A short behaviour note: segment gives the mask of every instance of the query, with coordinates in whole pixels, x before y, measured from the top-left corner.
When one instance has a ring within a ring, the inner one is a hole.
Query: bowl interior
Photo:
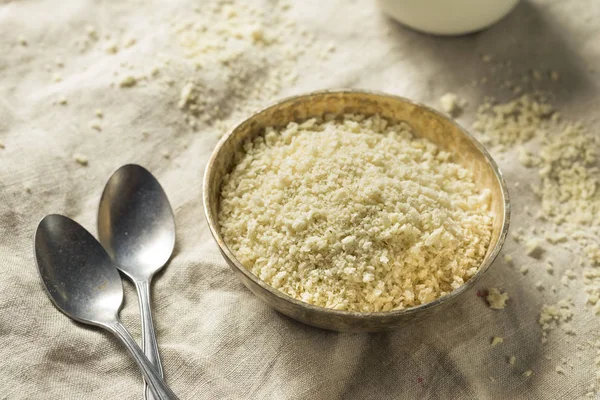
[[[489,266],[498,253],[503,243],[508,228],[509,208],[508,196],[504,182],[497,167],[485,149],[455,122],[436,111],[400,97],[376,93],[351,91],[328,91],[290,98],[259,112],[242,123],[220,141],[212,156],[206,171],[204,183],[204,198],[206,215],[214,237],[232,266],[245,269],[233,256],[224,242],[219,230],[218,217],[221,184],[224,176],[230,172],[243,155],[242,145],[245,141],[264,133],[264,128],[271,126],[282,127],[293,121],[300,121],[329,114],[353,113],[367,115],[378,114],[392,122],[404,121],[410,125],[416,135],[426,138],[453,155],[452,160],[473,172],[475,181],[483,188],[491,190],[491,210],[494,216],[491,241],[487,253],[477,274],[455,291],[435,301],[436,303],[463,291],[466,286],[471,286]],[[247,277],[255,281],[261,281],[248,271]],[[264,288],[265,284],[261,282],[255,282]]]

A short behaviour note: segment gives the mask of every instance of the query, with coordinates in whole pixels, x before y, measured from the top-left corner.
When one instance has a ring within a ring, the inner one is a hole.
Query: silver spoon
[[[138,165],[128,164],[118,169],[109,179],[105,187],[101,198],[98,215],[98,232],[100,241],[120,271],[132,280],[137,290],[142,324],[142,349],[162,377],[163,374],[154,328],[151,311],[150,288],[153,275],[165,265],[172,253],[175,242],[175,222],[173,212],[167,197],[160,184],[150,172]],[[144,392],[146,399],[152,400],[147,385]]]
[[[114,334],[129,350],[155,397],[162,400],[177,400],[176,396],[167,386],[120,321],[118,316],[123,297],[122,283],[118,271],[98,241],[78,223],[64,216],[53,214],[45,217],[39,224],[34,237],[35,258],[42,281],[50,298],[56,307],[70,318],[80,322],[101,327]]]

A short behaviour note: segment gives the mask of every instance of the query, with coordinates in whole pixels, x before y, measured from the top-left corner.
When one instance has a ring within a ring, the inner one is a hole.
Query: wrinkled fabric
[[[171,48],[172,37],[165,16],[204,5],[190,0],[166,1],[6,1],[0,2],[0,140],[6,148],[0,150],[0,356],[0,399],[141,399],[142,379],[128,353],[110,334],[71,321],[54,308],[43,290],[33,259],[32,236],[38,222],[47,213],[61,213],[75,219],[96,235],[95,218],[103,186],[113,170],[126,163],[139,163],[152,171],[163,185],[173,205],[177,226],[177,242],[174,256],[152,287],[155,323],[166,379],[181,399],[579,399],[595,380],[594,350],[579,350],[577,345],[597,338],[600,323],[588,308],[579,278],[566,287],[560,284],[561,272],[573,266],[578,250],[548,246],[547,255],[558,271],[552,276],[532,265],[524,276],[518,267],[533,264],[518,244],[508,239],[501,255],[483,279],[450,311],[386,334],[342,334],[311,328],[281,315],[255,298],[233,275],[219,253],[203,218],[201,184],[205,164],[220,135],[211,125],[192,130],[176,106],[185,71],[174,69],[174,88],[151,82],[128,89],[111,88],[112,74],[124,60],[150,66],[156,54]],[[459,37],[432,37],[406,29],[383,16],[373,1],[296,2],[291,13],[299,26],[336,46],[328,60],[301,56],[297,62],[298,82],[283,87],[278,97],[324,88],[351,87],[385,91],[437,106],[439,97],[450,90],[470,101],[459,121],[469,128],[477,105],[485,96],[510,97],[510,91],[499,87],[505,78],[480,59],[485,53],[497,60],[511,60],[513,71],[558,70],[562,79],[542,84],[555,95],[554,103],[566,118],[587,120],[592,126],[600,108],[599,72],[587,67],[600,65],[600,3],[593,0],[553,2],[523,1],[510,15],[485,32]],[[494,154],[507,180],[513,205],[513,229],[540,224],[523,210],[540,206],[527,185],[537,181],[536,171],[522,168],[513,152]],[[139,49],[110,58],[102,51],[78,52],[71,42],[85,36],[85,24],[93,24],[101,32],[133,32]],[[575,302],[574,336],[565,336],[559,329],[549,334],[549,342],[543,345],[537,320],[542,305],[569,297]],[[125,302],[120,317],[139,342],[141,332],[134,286],[125,280]],[[506,310],[491,310],[476,292],[496,286],[510,295]],[[56,83],[44,65],[53,64],[58,56],[64,61],[61,81]],[[96,108],[104,110],[101,132],[89,128]],[[236,108],[244,101],[222,94],[217,101]],[[77,165],[72,156],[80,152],[89,158],[88,166]],[[505,343],[490,347],[492,336],[502,336]],[[64,107],[55,103],[63,94],[69,101]],[[513,255],[514,267],[504,261],[503,254]],[[474,86],[470,83],[486,76],[489,82]],[[555,373],[556,365],[564,366],[565,376]],[[547,290],[536,290],[535,282],[542,281]],[[270,8],[269,2],[257,2],[256,7]],[[516,356],[515,366],[506,362],[510,355]],[[19,35],[27,39],[27,46],[19,45]],[[534,372],[529,378],[521,376],[526,369]]]

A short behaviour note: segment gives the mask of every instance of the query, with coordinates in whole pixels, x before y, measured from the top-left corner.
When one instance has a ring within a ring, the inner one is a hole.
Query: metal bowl
[[[490,266],[500,251],[508,231],[510,212],[510,205],[507,189],[501,173],[493,160],[483,146],[453,120],[428,107],[397,96],[379,93],[350,90],[316,92],[286,99],[253,115],[220,140],[213,152],[204,175],[203,190],[204,211],[212,234],[218,245],[223,256],[236,275],[250,291],[263,301],[285,315],[312,326],[343,332],[369,332],[391,330],[451,306],[460,296],[473,287]],[[353,113],[368,115],[378,114],[393,122],[405,121],[412,127],[415,134],[428,139],[453,155],[453,161],[471,170],[480,186],[491,191],[491,208],[494,215],[492,238],[486,255],[477,273],[458,289],[429,303],[409,308],[384,312],[368,312],[340,311],[312,305],[293,298],[266,284],[240,263],[224,241],[220,231],[218,220],[221,184],[224,176],[231,171],[239,157],[243,154],[242,145],[247,140],[263,134],[265,127],[283,127],[292,121],[300,121],[330,113],[336,114]]]

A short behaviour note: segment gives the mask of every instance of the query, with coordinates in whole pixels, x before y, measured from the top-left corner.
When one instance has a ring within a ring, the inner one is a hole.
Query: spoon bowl
[[[36,259],[40,275],[49,296],[57,308],[68,316],[80,322],[101,326],[115,321],[122,303],[123,291],[119,274],[106,253],[88,231],[69,218],[55,214],[45,216],[39,224],[34,237]]]
[[[98,216],[98,232],[100,241],[119,269],[134,280],[148,279],[161,269],[171,256],[175,242],[175,223],[172,209],[164,190],[154,176],[146,169],[138,165],[129,164],[123,166],[113,173],[106,185],[101,198]]]

